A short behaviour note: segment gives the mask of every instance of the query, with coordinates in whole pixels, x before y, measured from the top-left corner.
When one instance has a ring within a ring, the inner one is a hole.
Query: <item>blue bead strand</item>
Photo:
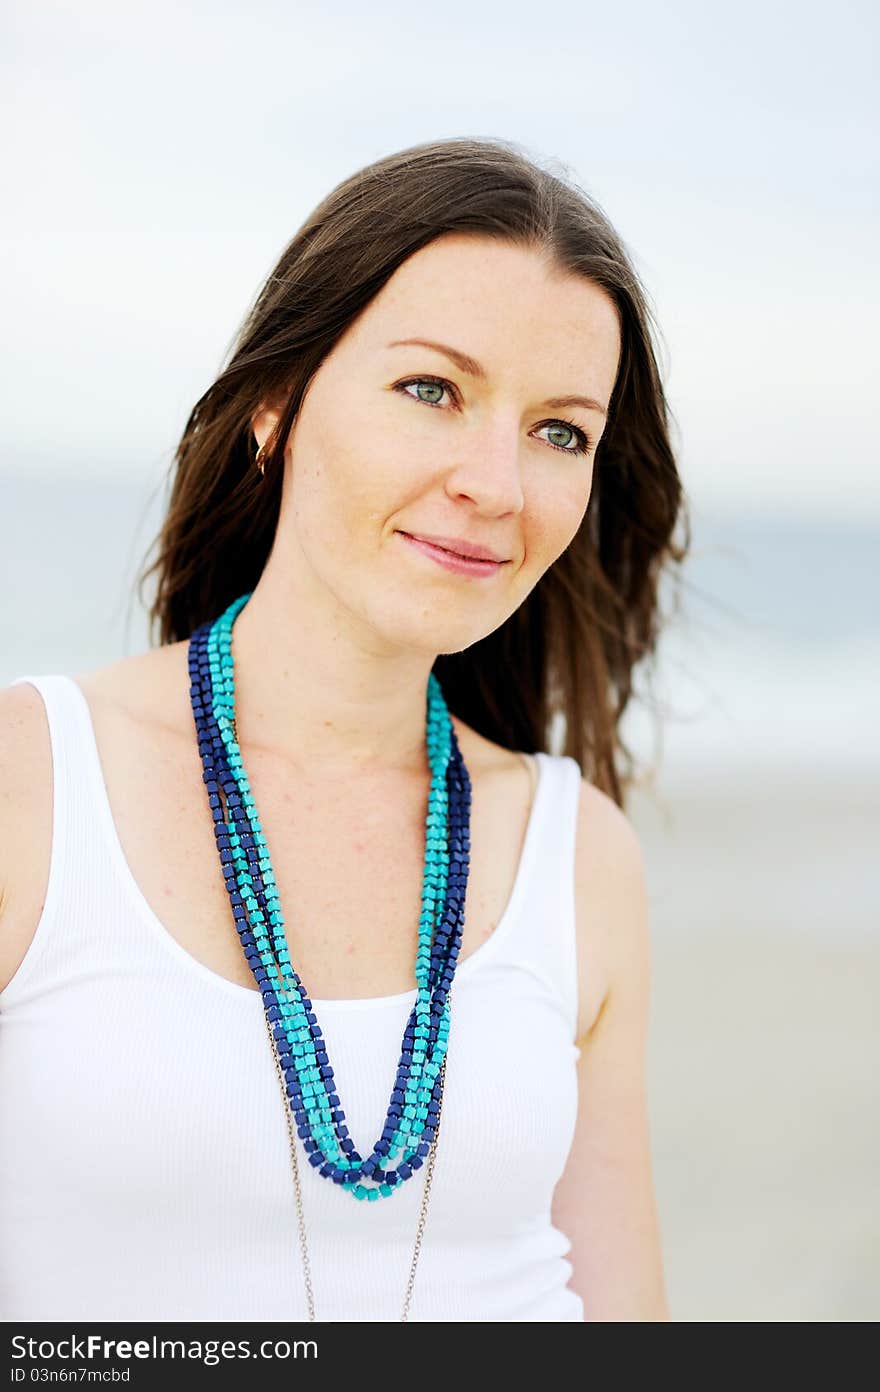
[[[221,865],[244,952],[260,989],[276,1046],[297,1128],[312,1165],[358,1199],[387,1197],[422,1164],[435,1134],[442,1088],[440,1069],[446,1054],[450,1023],[450,992],[461,938],[469,851],[470,784],[435,674],[429,677],[426,727],[432,783],[426,827],[426,856],[417,976],[417,1000],[406,1026],[397,1074],[383,1130],[370,1158],[363,1162],[347,1133],[322,1035],[309,1000],[291,963],[270,859],[235,736],[234,690],[230,636],[235,617],[250,596],[235,601],[217,621],[202,626],[190,638],[190,692]],[[382,1166],[403,1151],[403,1163],[390,1171]],[[378,1189],[357,1182],[369,1178]]]
[[[407,1161],[412,1160],[415,1166],[418,1162],[417,1158],[414,1155],[406,1156]],[[405,1121],[400,1124],[403,1130],[407,1130],[407,1125]],[[401,1136],[399,1136],[394,1138],[394,1139],[399,1141],[405,1139]],[[406,1171],[401,1168],[401,1173],[405,1175]],[[426,1095],[422,1100],[427,1101],[429,1100]],[[437,1068],[437,1062],[435,1058],[434,1065]],[[429,1099],[432,1101],[436,1099]]]
[[[324,1152],[318,1150],[325,1137],[313,1125],[313,1133],[316,1143],[316,1150],[313,1157],[312,1163],[317,1165],[320,1162],[321,1156]],[[390,1153],[394,1155],[398,1153],[396,1147],[401,1146],[404,1142],[404,1138],[402,1134],[394,1134],[391,1139],[392,1149]],[[234,715],[230,712],[228,712],[222,723],[224,728],[229,729],[230,718],[234,727]],[[242,892],[245,896],[247,902],[249,902],[247,896],[253,893],[253,887],[249,878],[247,888],[243,888]],[[417,1106],[419,1102],[425,1103],[429,1101],[428,1093],[413,1100]],[[312,1080],[320,1082],[319,1071],[315,1068],[312,1075]],[[401,1133],[407,1129],[406,1122],[401,1120],[399,1123]],[[403,1087],[404,1079],[405,1075],[402,1069],[398,1080]],[[351,1153],[350,1159],[356,1161],[360,1159],[355,1153]],[[243,802],[248,796],[248,791],[243,789],[242,794]],[[405,1055],[401,1060],[402,1065],[410,1062]],[[368,1173],[373,1166],[364,1166],[364,1173]],[[439,1062],[435,1060],[433,1066],[439,1070]],[[340,1121],[344,1118],[336,1116],[334,1112],[334,1119]],[[405,1162],[410,1160],[412,1156],[405,1156]],[[400,1115],[395,1108],[393,1114],[399,1116]],[[306,1008],[309,1009],[310,1003],[306,1001]],[[325,1112],[323,1120],[327,1121],[327,1115]],[[314,1124],[316,1119],[313,1115],[311,1119]],[[338,1157],[335,1154],[332,1158],[337,1161]],[[399,1103],[399,1099],[395,1096],[394,1101]],[[323,1063],[319,1056],[318,1063]],[[249,907],[253,908],[253,904],[249,904]],[[387,1138],[383,1135],[383,1141]],[[331,1163],[328,1158],[327,1163]],[[309,1016],[310,1021],[313,1017]],[[413,1047],[408,1045],[410,1049]]]

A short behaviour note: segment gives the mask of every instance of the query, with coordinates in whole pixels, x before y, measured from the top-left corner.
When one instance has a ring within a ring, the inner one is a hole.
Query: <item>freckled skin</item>
[[[273,550],[254,593],[236,624],[235,639],[250,688],[246,699],[260,711],[267,743],[285,745],[285,729],[305,730],[328,752],[347,741],[351,717],[340,672],[354,649],[358,673],[382,670],[385,753],[396,744],[413,750],[423,741],[423,692],[436,653],[460,651],[492,632],[516,609],[577,532],[589,501],[595,449],[606,423],[602,414],[577,405],[554,410],[547,399],[579,392],[607,407],[619,365],[620,339],[616,308],[604,291],[580,277],[563,274],[536,251],[456,233],[431,243],[406,260],[342,338],[313,377],[285,445],[281,511]],[[510,561],[489,579],[457,576],[421,556],[397,534],[400,530],[454,536],[487,545]],[[386,346],[411,336],[447,343],[482,363],[487,379],[479,382],[434,349]],[[252,421],[257,445],[266,443],[279,418],[268,403]],[[419,400],[419,387],[398,384],[424,375],[443,378],[452,389]],[[575,454],[576,436],[559,421],[568,420],[592,439],[589,454]],[[297,680],[304,671],[311,674],[310,692]]]

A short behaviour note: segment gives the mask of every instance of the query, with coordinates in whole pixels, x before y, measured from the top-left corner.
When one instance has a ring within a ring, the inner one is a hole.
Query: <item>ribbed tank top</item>
[[[158,920],[131,874],[114,825],[88,704],[80,685],[67,675],[22,676],[42,694],[48,719],[53,771],[52,853],[45,902],[32,944],[0,1001],[0,1314],[3,1320],[267,1321],[308,1318],[286,1120],[259,993],[222,977],[192,957]],[[409,1318],[413,1321],[582,1321],[584,1304],[570,1287],[570,1239],[551,1222],[551,1199],[572,1144],[577,1108],[577,998],[574,914],[574,844],[580,772],[573,758],[539,752],[537,784],[511,897],[494,933],[457,968],[437,1156]],[[399,1321],[412,1257],[427,1165],[390,1198],[360,1204],[317,1173],[300,1150],[298,1160],[317,1321]],[[381,998],[314,1000],[351,1136],[361,1154],[369,1153],[384,1121],[405,1024],[416,997],[414,990]]]

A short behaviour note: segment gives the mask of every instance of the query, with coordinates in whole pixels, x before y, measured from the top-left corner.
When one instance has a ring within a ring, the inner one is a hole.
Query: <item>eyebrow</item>
[[[395,340],[388,344],[388,348],[411,345],[419,346],[434,350],[446,356],[456,364],[460,370],[478,380],[487,381],[486,371],[479,362],[467,354],[457,349],[441,343],[420,338],[408,338],[403,340]],[[607,409],[590,397],[574,394],[547,399],[544,404],[557,409],[578,405],[607,417]]]

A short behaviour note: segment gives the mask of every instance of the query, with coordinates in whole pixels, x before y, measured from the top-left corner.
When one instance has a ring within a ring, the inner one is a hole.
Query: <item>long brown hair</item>
[[[344,180],[320,203],[290,241],[249,310],[223,370],[193,408],[172,462],[173,478],[166,516],[155,541],[156,559],[138,576],[138,595],[154,573],[157,592],[148,608],[151,642],[157,627],[160,644],[183,640],[242,593],[254,589],[271,550],[281,499],[280,456],[309,381],[347,328],[409,256],[442,234],[467,231],[542,251],[562,270],[584,276],[612,297],[620,319],[621,357],[605,430],[596,454],[590,503],[575,538],[503,625],[462,652],[438,655],[434,667],[451,711],[486,737],[512,750],[552,749],[575,756],[584,775],[622,806],[636,766],[618,727],[632,693],[634,667],[654,655],[661,627],[659,591],[660,572],[685,558],[691,529],[669,436],[668,411],[652,341],[653,317],[626,248],[599,206],[572,181],[538,165],[510,141],[455,139],[421,144],[378,160]],[[263,402],[286,402],[260,478],[250,422]],[[681,544],[672,539],[679,517],[686,533]]]

